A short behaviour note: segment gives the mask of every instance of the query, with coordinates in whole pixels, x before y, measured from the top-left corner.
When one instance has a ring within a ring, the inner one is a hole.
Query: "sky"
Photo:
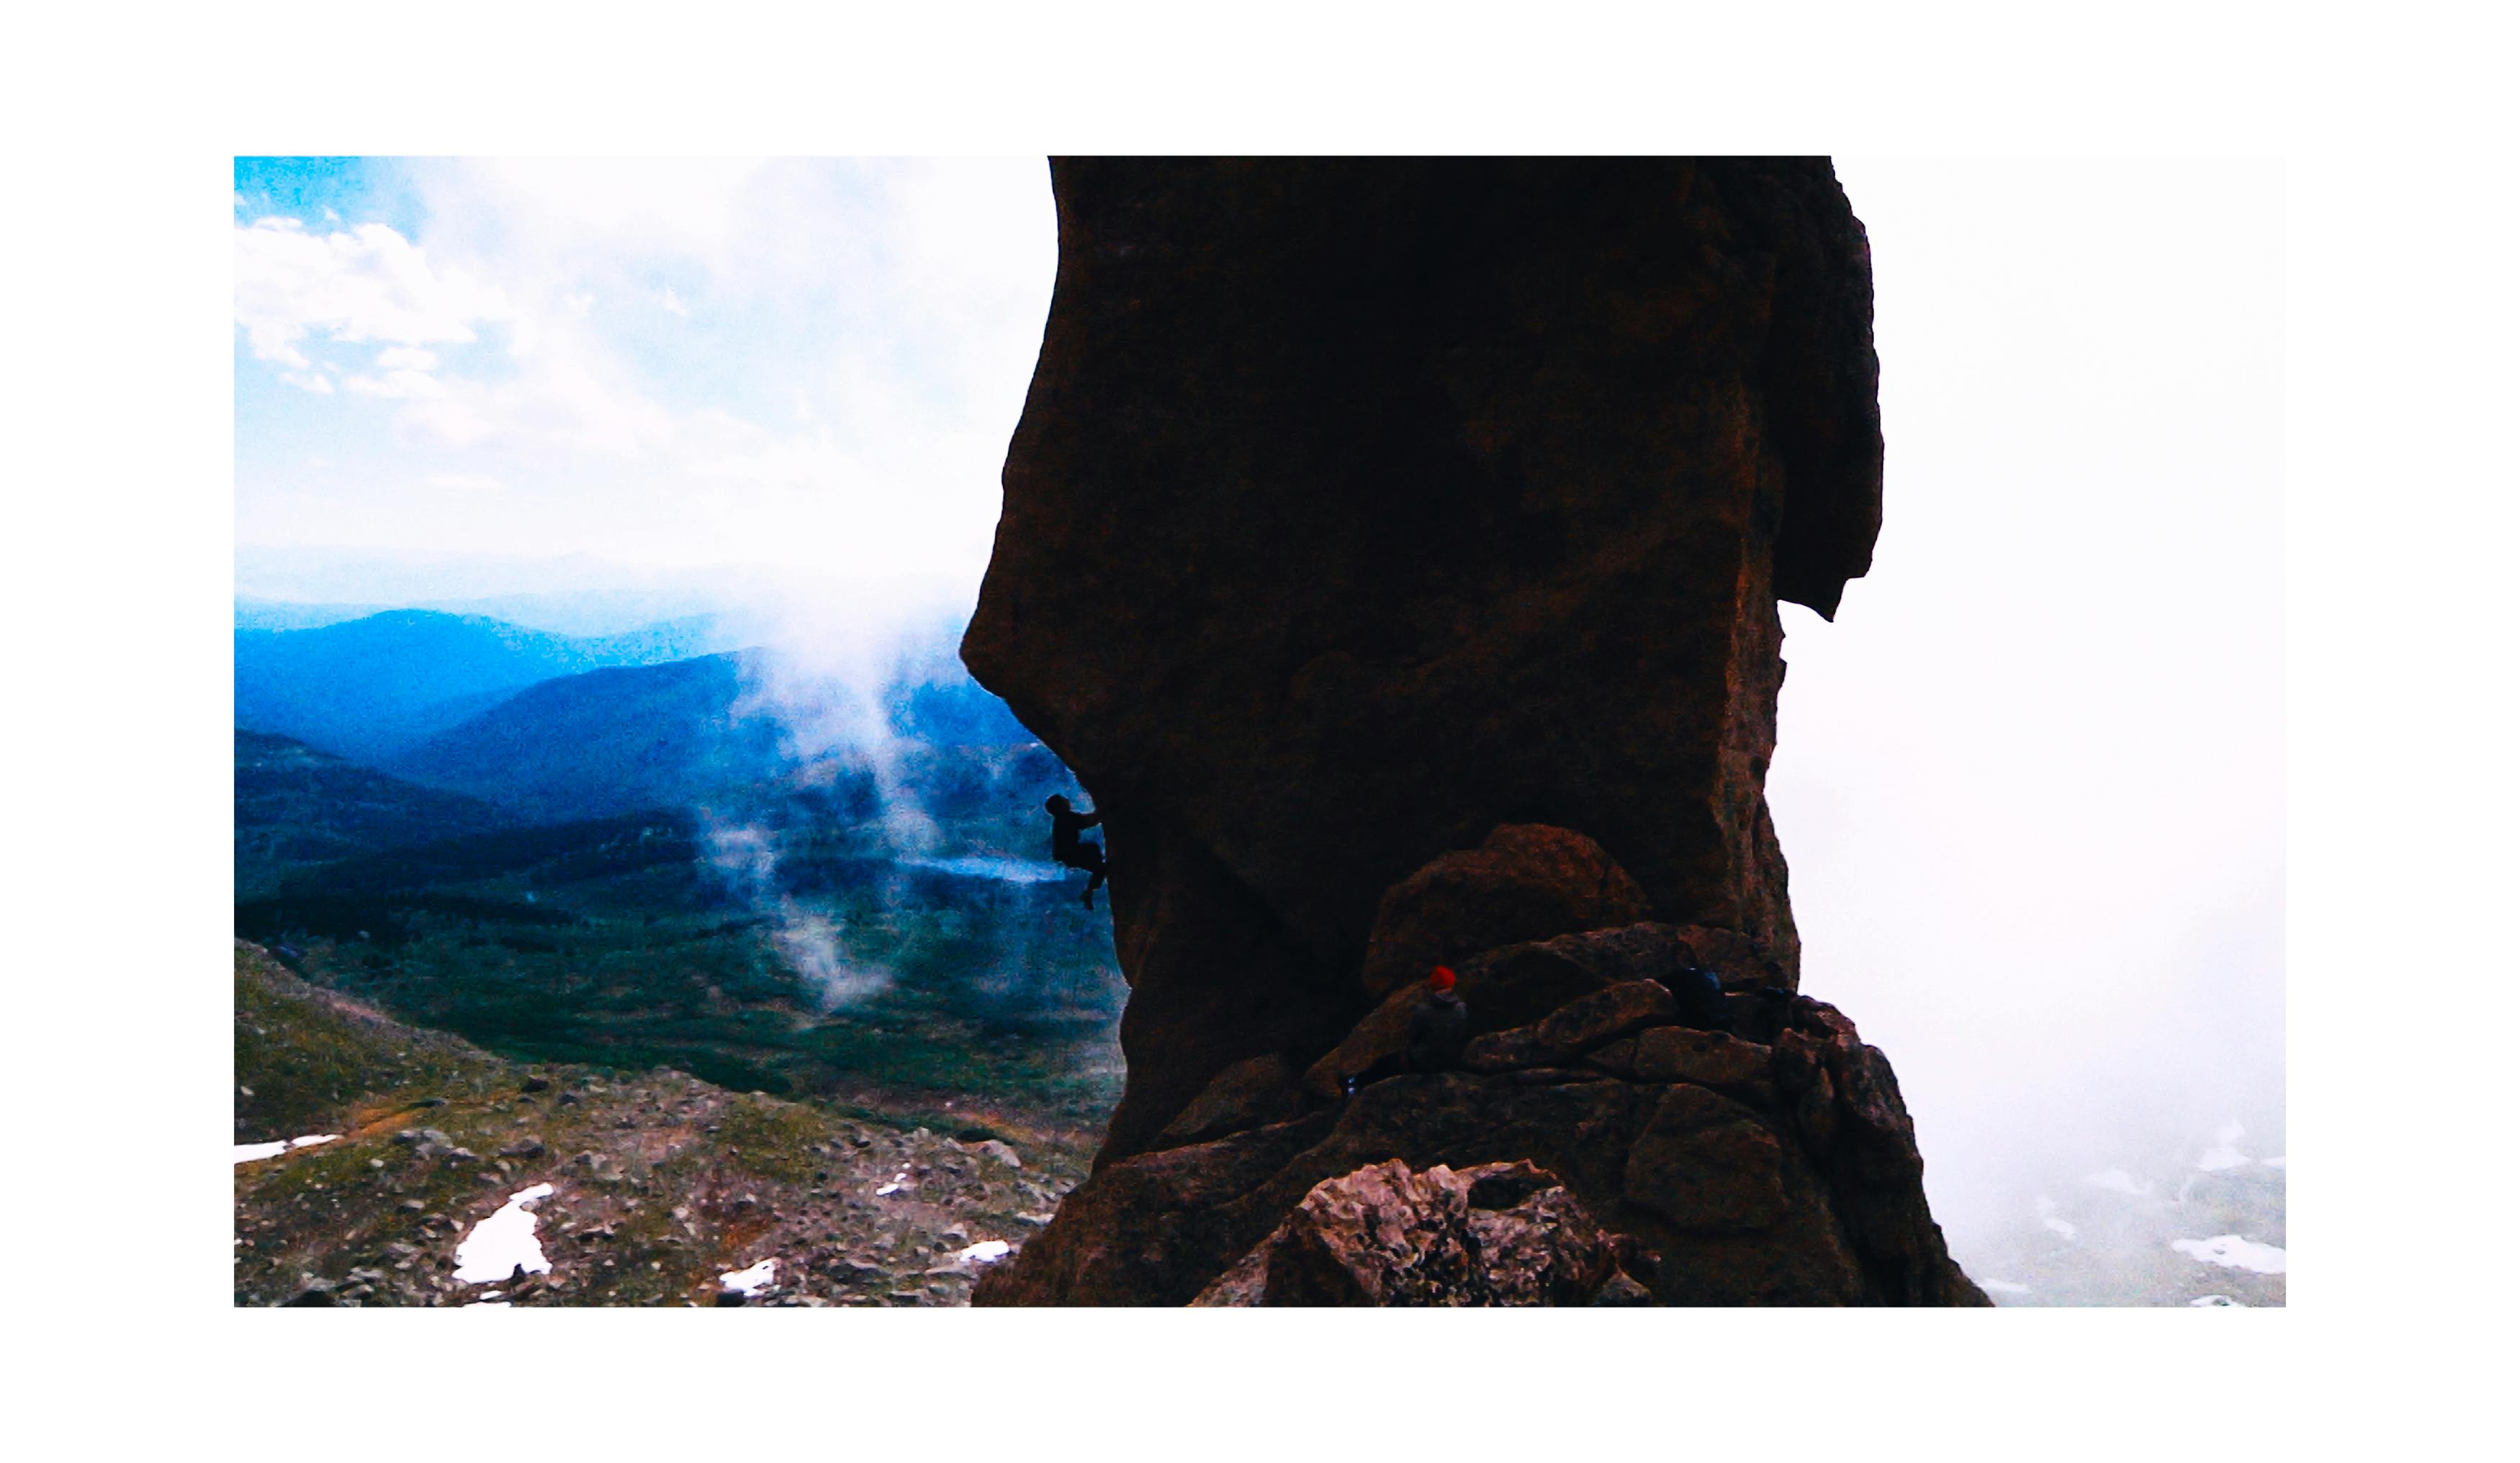
[[[2281,1152],[2283,995],[2282,504],[2284,206],[2277,164],[2210,161],[1849,159],[1837,168],[1872,243],[1887,464],[1885,522],[1869,576],[1851,584],[1834,624],[1786,605],[1788,670],[1770,789],[1805,944],[1804,990],[1841,1005],[1895,1061],[1928,1159],[1927,1186],[1956,1243],[2028,1202],[2014,1191],[2246,1120],[2257,1153]],[[802,582],[795,642],[828,644],[861,604],[969,605],[987,559],[1002,461],[1037,349],[1057,255],[1045,163],[1001,161],[239,161],[236,180],[238,587],[338,598],[425,598],[414,583],[478,595],[715,571]]]
[[[2006,1212],[2013,1183],[2080,1175],[2240,1117],[2253,1157],[2283,1153],[2283,642],[2284,213],[2279,165],[2193,160],[1840,161],[1839,174],[1871,241],[1886,456],[1884,523],[1869,575],[1851,584],[1833,624],[1786,605],[1786,675],[1770,791],[1805,946],[1805,991],[1840,1004],[1895,1061],[1928,1161],[1927,1186],[1947,1225]]]
[[[1038,347],[1057,252],[1046,163],[1037,157],[994,161],[239,159],[235,179],[238,540],[242,590],[289,586],[269,565],[346,556],[427,563],[452,554],[571,559],[615,579],[751,565],[834,579],[890,599],[976,586],[995,526],[998,469]],[[459,593],[515,593],[550,576],[525,563],[501,584],[474,562],[448,581]]]

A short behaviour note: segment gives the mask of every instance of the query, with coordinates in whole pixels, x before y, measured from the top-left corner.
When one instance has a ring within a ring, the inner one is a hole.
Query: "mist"
[[[734,897],[771,924],[771,943],[788,969],[816,995],[818,1006],[826,1015],[858,1007],[893,987],[894,973],[882,964],[859,961],[848,949],[844,924],[825,913],[802,906],[781,885],[776,833],[759,823],[725,821],[704,808],[698,816],[700,853]]]
[[[1051,791],[1082,796],[1070,774],[962,667],[958,646],[968,617],[966,589],[940,580],[917,586],[896,578],[876,582],[826,579],[756,585],[733,615],[757,630],[757,642],[739,658],[741,691],[728,717],[775,727],[788,776],[747,797],[744,807],[700,809],[706,856],[727,890],[769,926],[773,948],[828,1013],[851,1011],[917,978],[891,965],[882,940],[851,928],[840,892],[807,871],[815,895],[799,895],[793,851],[807,849],[806,863],[845,856],[857,908],[889,924],[941,909],[945,936],[964,935],[951,973],[927,972],[978,1006],[1002,1012],[1060,1012],[1102,1027],[1116,1019],[1117,978],[1105,928],[1076,909],[1070,872],[1044,860],[1039,803]],[[1055,922],[1040,916],[1044,905],[1063,911]],[[1079,961],[1100,971],[1080,981]]]
[[[1887,465],[1884,525],[1869,575],[1852,584],[1834,624],[1788,605],[1779,742],[1769,784],[1804,945],[1804,991],[1841,1005],[1893,1059],[1918,1129],[1929,1195],[1960,1260],[2069,1197],[2110,1190],[2111,1168],[2194,1173],[2235,1121],[2254,1162],[2283,1155],[2283,845],[2281,647],[2282,198],[2274,164],[2185,161],[1839,161],[1839,173],[1872,242]]]

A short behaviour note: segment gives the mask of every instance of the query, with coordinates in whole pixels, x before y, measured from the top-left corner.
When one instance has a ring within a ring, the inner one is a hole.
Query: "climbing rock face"
[[[1422,978],[1429,969],[1494,947],[1644,920],[1650,909],[1642,890],[1596,842],[1566,829],[1511,823],[1495,829],[1478,849],[1441,855],[1383,894],[1368,943],[1363,979],[1367,994],[1379,998]]]
[[[1199,1141],[1296,1116],[1302,1108],[1294,1071],[1282,1056],[1271,1052],[1237,1064],[1222,1071],[1158,1135],[1158,1145],[1169,1146]]]
[[[1913,1132],[1887,1062],[1833,1006],[1794,997],[1739,1007],[1745,1030],[1711,1032],[1662,1022],[1581,1052],[1578,1039],[1531,1054],[1563,1064],[1384,1077],[1287,1120],[1108,1163],[1065,1200],[1053,1225],[974,1290],[975,1305],[1481,1304],[1475,1258],[1485,1252],[1462,1235],[1479,1202],[1443,1197],[1447,1177],[1520,1163],[1546,1173],[1567,1195],[1567,1233],[1597,1224],[1619,1257],[1626,1284],[1598,1279],[1617,1298],[1675,1305],[1986,1305],[1984,1295],[1953,1264],[1925,1204]],[[1615,985],[1567,1008],[1617,1006]],[[1607,1030],[1554,1013],[1538,1028]],[[1703,1083],[1663,1076],[1687,1067]]]
[[[1912,1133],[1886,1063],[1833,1011],[1798,998],[1799,951],[1764,793],[1782,669],[1779,598],[1832,614],[1879,529],[1880,445],[1866,238],[1824,159],[1096,159],[1054,162],[1060,266],[1040,358],[1005,469],[1005,510],[963,657],[1078,776],[1103,817],[1129,1079],[1091,1181],[973,1298],[983,1304],[1169,1304],[1226,1296],[1405,1301],[1507,1292],[1468,1276],[1478,1213],[1429,1173],[1528,1162],[1628,1252],[1662,1258],[1598,1281],[1600,1295],[1677,1304],[1968,1304],[1984,1300],[1951,1264],[1924,1205]],[[1430,964],[1455,966],[1469,1032],[1457,1063],[1405,1054]],[[1440,1211],[1451,1249],[1394,1251],[1376,1215]]]
[[[1105,818],[1117,952],[1135,992],[1122,1034],[1130,1078],[1105,1157],[1143,1150],[1223,1068],[1274,1049],[1306,1067],[1383,991],[1363,985],[1369,940],[1387,892],[1442,855],[1478,850],[1505,824],[1573,829],[1627,871],[1645,908],[1611,888],[1576,929],[1644,918],[1723,928],[1759,940],[1791,980],[1797,950],[1763,788],[1780,677],[1778,597],[1833,613],[1845,580],[1866,570],[1878,524],[1880,449],[1866,240],[1824,159],[1078,159],[1054,162],[1060,262],[1041,355],[1005,469],[1004,512],[963,657],[1080,777]],[[1471,947],[1567,932],[1462,933]]]
[[[1316,1184],[1279,1227],[1191,1304],[1197,1306],[1557,1306],[1594,1304],[1617,1277],[1628,1282],[1611,1292],[1613,1303],[1639,1291],[1619,1267],[1617,1241],[1599,1227],[1554,1176],[1523,1161],[1477,1166],[1459,1173],[1440,1165],[1418,1175],[1395,1159]]]

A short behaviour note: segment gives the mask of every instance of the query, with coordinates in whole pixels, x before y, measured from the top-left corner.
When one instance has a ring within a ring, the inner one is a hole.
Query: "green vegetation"
[[[369,1019],[341,1002],[328,1001],[251,948],[240,944],[235,954],[235,1017],[236,1134],[240,1142],[297,1136],[341,1118],[355,1101],[403,1092],[431,1095],[477,1091],[496,1075],[498,1064],[465,1043]]]
[[[264,1139],[317,1130],[342,1134],[335,1141],[236,1167],[236,1299],[238,1304],[460,1305],[490,1296],[518,1305],[718,1305],[719,1276],[770,1257],[779,1261],[779,1280],[766,1305],[959,1305],[977,1271],[956,1256],[976,1239],[1021,1243],[1084,1174],[1091,1141],[1052,1132],[1009,1149],[966,1147],[946,1130],[855,1121],[819,1104],[733,1094],[675,1072],[655,1071],[629,1078],[560,1063],[526,1067],[370,1014],[291,975],[253,948],[238,948],[238,1069],[263,1078],[271,1093],[239,1137]],[[537,1237],[553,1269],[520,1285],[457,1281],[457,1245],[475,1223],[516,1195],[543,1182],[554,1189],[536,1208]]]
[[[834,1134],[833,1124],[807,1106],[744,1098],[732,1101],[721,1113],[716,1137],[730,1161],[748,1172],[800,1184],[810,1181],[827,1167],[812,1145],[829,1141]]]
[[[943,861],[1031,851],[1034,767],[1008,768],[1002,749],[930,752],[916,771],[940,818],[931,862],[903,861],[888,843],[865,778],[844,770],[763,791],[715,816],[658,811],[556,826],[499,829],[290,871],[236,908],[238,934],[268,946],[311,983],[517,1060],[580,1064],[620,1074],[667,1067],[739,1091],[824,1098],[837,1110],[954,1130],[1098,1129],[1117,1093],[1116,1016],[1123,996],[1103,912],[1081,908],[1072,882],[994,879]]]

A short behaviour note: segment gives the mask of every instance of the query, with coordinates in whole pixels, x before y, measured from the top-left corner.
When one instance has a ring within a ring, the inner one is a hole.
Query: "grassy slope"
[[[550,1181],[557,1191],[536,1208],[552,1272],[509,1296],[518,1304],[635,1305],[713,1303],[719,1274],[773,1256],[782,1262],[773,1304],[955,1305],[966,1299],[972,1266],[952,1258],[964,1245],[994,1238],[1019,1246],[1083,1174],[1089,1147],[1054,1138],[984,1150],[933,1131],[852,1119],[822,1106],[734,1093],[666,1069],[627,1077],[565,1064],[526,1069],[448,1037],[413,1030],[299,980],[258,948],[240,942],[235,955],[238,1140],[338,1131],[341,1139],[237,1168],[236,1301],[247,1306],[319,1297],[335,1304],[459,1305],[489,1290],[451,1279],[459,1239],[518,1189]]]
[[[736,886],[710,865],[706,832],[692,815],[659,811],[577,824],[510,829],[303,869],[236,910],[241,936],[280,946],[309,977],[429,1029],[450,1031],[515,1058],[640,1068],[665,1064],[731,1087],[826,1098],[877,1112],[922,1111],[940,1124],[979,1103],[1000,1131],[1098,1130],[1117,1092],[1115,1019],[1121,994],[1104,914],[1080,909],[1071,884],[1004,885],[896,865],[863,789],[848,782],[791,791],[742,819],[769,828],[782,901]],[[1025,854],[1031,797],[1055,762],[959,750],[913,769],[938,820],[943,853]],[[891,985],[841,1009],[826,1009],[778,923],[785,909],[821,922],[852,966],[884,971]]]
[[[237,729],[235,735],[235,867],[240,898],[268,893],[289,874],[306,866],[498,829],[512,820],[487,804],[466,796],[424,788],[324,753],[292,739]]]

